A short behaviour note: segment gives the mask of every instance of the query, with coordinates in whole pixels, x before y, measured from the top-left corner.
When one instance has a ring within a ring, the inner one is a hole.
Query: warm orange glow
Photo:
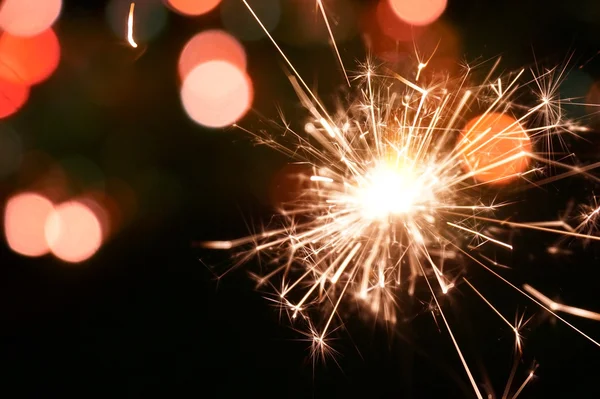
[[[474,178],[481,182],[496,184],[506,184],[528,168],[529,159],[526,154],[532,150],[530,139],[523,128],[513,117],[500,113],[490,113],[483,117],[479,116],[468,122],[463,131],[458,146],[465,149],[463,158],[465,167],[474,174]],[[485,169],[497,163],[501,163],[496,166]]]
[[[0,78],[0,118],[4,118],[13,114],[25,104],[29,95],[29,87],[25,85],[11,82]]]
[[[430,24],[439,18],[446,8],[447,0],[388,0],[392,10],[398,17],[409,24],[421,26]]]
[[[58,65],[60,57],[60,46],[57,37],[52,29],[49,29],[35,36],[25,38],[12,35],[6,32],[0,36],[0,58],[2,61],[0,64],[0,77],[20,84],[31,85],[39,83],[48,78],[54,71]]]
[[[10,198],[6,203],[4,217],[4,226],[6,239],[9,246],[13,251],[26,256],[34,257],[41,256],[49,252],[49,250],[45,236],[45,222],[48,217],[53,211],[53,206],[51,202],[43,196],[33,193],[21,193]]]
[[[246,56],[244,48],[238,40],[226,32],[219,30],[209,30],[200,33],[192,37],[187,43],[183,49],[180,56],[178,65],[180,78],[183,80],[194,68],[202,63],[213,60],[220,60],[229,62],[242,70],[246,70]]]
[[[58,17],[62,7],[62,0],[4,0],[0,9],[0,28],[9,33],[16,36],[27,37],[36,35],[51,27]]]
[[[198,66],[191,71],[183,82],[181,93],[181,97],[184,108],[191,119],[200,124],[209,127],[224,127],[232,124],[239,120],[247,111],[251,105],[253,97],[253,93],[251,81],[244,71],[225,61],[209,61]]]
[[[221,0],[166,0],[167,4],[171,6],[174,10],[182,14],[186,15],[195,16],[204,14],[209,12],[217,7]]]
[[[68,202],[57,206],[47,219],[45,226],[45,236],[51,251],[55,256],[64,261],[72,263],[76,263],[81,262],[93,256],[100,247],[102,240],[102,227],[95,213],[84,204],[79,202]]]
[[[387,0],[381,0],[378,4],[375,13],[376,19],[380,29],[384,33],[388,36],[396,40],[404,42],[411,41],[413,40],[421,34],[424,28],[418,26],[414,26],[402,20],[392,8],[390,2]]]

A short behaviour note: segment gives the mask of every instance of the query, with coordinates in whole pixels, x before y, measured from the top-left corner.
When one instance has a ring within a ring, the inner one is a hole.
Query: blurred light
[[[102,231],[100,223],[93,211],[86,205],[80,202],[73,201],[58,205],[46,220],[45,229],[45,236],[51,251],[55,256],[64,261],[72,263],[77,263],[88,259],[96,253],[102,242]]]
[[[241,70],[246,70],[246,54],[244,49],[237,39],[226,32],[221,30],[208,30],[195,35],[186,44],[183,49],[179,58],[178,68],[180,77],[183,81],[191,71],[197,66],[208,61],[219,60],[225,61],[234,65]]]
[[[388,0],[392,11],[401,19],[409,24],[421,26],[430,24],[439,18],[446,8],[447,0]]]
[[[36,35],[51,27],[58,17],[61,11],[62,5],[62,0],[5,0],[0,7],[0,28],[9,33],[16,36],[26,37]]]
[[[35,36],[24,38],[15,36],[5,32],[0,37],[0,58],[2,61],[0,64],[0,77],[19,84],[32,85],[42,82],[50,76],[58,66],[60,58],[60,45],[53,29],[49,29]]]
[[[502,164],[474,174],[474,178],[479,181],[499,185],[508,183],[516,178],[516,174],[524,172],[527,168],[529,161],[527,156],[517,156],[522,152],[531,152],[531,141],[522,126],[511,116],[500,113],[490,113],[484,116],[477,116],[469,121],[461,133],[458,146],[464,146],[473,141],[478,140],[464,156],[464,164],[468,171],[477,171],[514,156],[515,158]],[[495,136],[502,132],[501,136]]]
[[[45,236],[45,224],[46,220],[53,210],[53,204],[46,198],[38,194],[27,192],[12,196],[6,203],[4,217],[4,226],[5,234],[9,247],[14,251],[25,256],[36,257],[41,256],[49,252],[49,248]]]
[[[265,35],[264,31],[256,21],[243,2],[239,0],[224,0],[220,7],[221,17],[224,27],[230,32],[242,40],[252,41],[260,39]],[[271,33],[277,26],[281,16],[281,9],[279,0],[249,0],[248,2],[266,29]]]
[[[202,125],[215,128],[228,126],[239,120],[248,110],[251,106],[253,98],[253,91],[251,81],[244,71],[225,61],[209,61],[198,66],[191,71],[183,82],[181,93],[181,97],[184,108],[191,119]]]
[[[415,26],[408,23],[399,18],[392,8],[390,4],[389,0],[380,0],[376,8],[375,13],[378,25],[383,33],[392,38],[403,42],[412,41],[422,33],[424,28],[420,26]]]
[[[176,11],[184,15],[192,16],[196,16],[201,15],[207,13],[211,11],[216,7],[217,7],[221,0],[166,0],[166,3],[172,7]]]
[[[146,0],[142,1],[135,1],[135,11],[133,14],[133,36],[137,42],[146,42],[156,38],[165,27],[168,19],[168,13],[161,0]],[[111,29],[117,36],[123,40],[127,40],[128,28],[128,21],[132,0],[111,0],[105,9],[107,21]]]
[[[4,118],[13,114],[25,104],[29,96],[29,87],[23,84],[16,83],[0,78],[0,118]]]
[[[20,137],[5,123],[0,125],[0,178],[7,177],[18,169],[21,163],[22,157],[22,143]]]

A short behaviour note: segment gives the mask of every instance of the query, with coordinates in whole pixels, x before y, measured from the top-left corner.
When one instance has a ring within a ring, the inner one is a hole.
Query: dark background
[[[245,236],[248,224],[268,220],[272,211],[267,202],[271,181],[288,160],[267,148],[254,146],[248,136],[237,130],[206,130],[187,119],[179,102],[176,60],[185,40],[201,30],[220,26],[218,12],[196,18],[186,18],[170,13],[167,28],[154,40],[132,50],[106,26],[103,1],[67,1],[56,29],[63,47],[61,66],[51,79],[33,90],[29,103],[13,118],[4,122],[20,133],[26,150],[40,150],[56,158],[80,154],[98,165],[105,176],[127,181],[136,195],[136,214],[89,262],[71,266],[50,258],[29,259],[18,256],[2,244],[0,269],[1,393],[3,397],[122,397],[319,397],[473,398],[468,381],[446,331],[439,332],[429,313],[418,315],[412,322],[399,324],[392,332],[354,319],[334,343],[341,356],[315,368],[307,358],[309,345],[255,289],[242,268],[217,282],[214,272],[225,270],[230,254],[198,250],[194,242]],[[444,18],[459,32],[464,59],[502,55],[505,70],[533,66],[534,56],[548,65],[560,64],[573,52],[573,72],[600,50],[600,4],[592,0],[571,2],[450,0]],[[535,379],[522,394],[522,398],[599,398],[600,349],[561,323],[536,316],[526,332],[525,353],[513,390],[523,381],[534,359],[540,363]],[[600,311],[598,262],[600,246],[571,243],[571,256],[550,256],[543,251],[555,238],[529,232],[517,235],[511,270],[502,274],[518,285],[528,283],[572,305]],[[512,363],[512,333],[467,287],[460,286],[453,300],[444,304],[478,382],[486,375],[500,398]],[[269,118],[277,118],[276,105],[301,127],[306,117],[284,75],[280,57],[265,39],[246,45],[249,72],[255,87],[254,109]],[[570,199],[588,202],[596,186],[576,177],[519,196],[518,214],[532,220],[556,217]],[[308,79],[324,93],[344,83],[328,46],[282,46]],[[511,317],[517,310],[540,314],[534,305],[485,272],[470,265],[470,279]],[[597,160],[600,153],[595,129],[584,143],[571,142],[584,164]],[[347,66],[366,56],[359,36],[341,46]],[[568,317],[594,338],[600,339],[600,324]],[[600,59],[593,59],[582,68],[592,82],[600,78]],[[1,185],[4,197],[23,187],[17,178],[7,178]],[[253,112],[242,121],[246,127],[266,127]],[[109,101],[99,101],[89,92],[98,88]],[[84,70],[73,59],[88,61]],[[257,270],[251,261],[246,270]]]

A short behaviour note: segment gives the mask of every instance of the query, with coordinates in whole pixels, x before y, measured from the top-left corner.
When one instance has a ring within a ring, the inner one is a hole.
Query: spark
[[[572,306],[565,305],[554,301],[549,298],[536,289],[531,286],[527,284],[523,286],[523,289],[538,300],[551,309],[556,312],[561,312],[573,315],[575,316],[592,320],[600,321],[600,313],[595,312],[587,310]]]
[[[334,180],[328,177],[320,176],[318,176],[314,175],[316,176],[311,176],[310,180],[316,182],[325,182],[332,183]]]
[[[322,16],[331,39],[331,42],[342,70],[348,86],[351,86],[351,84],[341,57],[341,55],[337,46],[327,15],[321,0],[316,0],[318,6],[321,11]]]
[[[533,369],[529,374],[528,376],[523,383],[512,397],[512,399],[517,399],[517,398],[521,393],[523,390],[535,376],[534,371]]]
[[[564,120],[557,92],[564,71],[539,72],[523,69],[509,74],[497,74],[498,59],[481,81],[476,78],[477,67],[469,67],[459,77],[430,77],[426,72],[428,61],[419,61],[413,76],[382,72],[368,61],[357,78],[349,102],[330,113],[309,86],[246,1],[242,0],[293,73],[288,77],[309,117],[301,134],[286,121],[272,123],[287,134],[278,141],[265,130],[257,132],[237,125],[243,131],[313,170],[305,172],[308,185],[274,217],[277,226],[237,240],[204,242],[206,249],[240,249],[244,262],[253,256],[266,256],[275,267],[259,280],[261,284],[280,278],[280,287],[275,300],[294,322],[306,322],[313,355],[333,352],[327,341],[352,303],[358,303],[360,315],[394,323],[396,318],[398,295],[415,296],[417,283],[424,280],[430,294],[432,309],[439,314],[477,398],[483,397],[439,300],[462,280],[512,329],[517,353],[522,353],[522,319],[513,324],[463,274],[467,263],[479,266],[600,347],[599,343],[554,312],[574,312],[574,308],[552,302],[527,285],[523,290],[485,264],[506,268],[485,255],[490,246],[512,251],[524,245],[504,239],[511,229],[526,229],[586,240],[600,240],[598,236],[582,230],[596,221],[600,206],[585,210],[582,223],[575,227],[563,220],[523,222],[496,215],[505,207],[518,202],[522,185],[535,188],[573,175],[600,182],[590,171],[600,164],[578,165],[574,157],[560,158],[550,149],[553,138],[563,133],[573,133],[573,121]],[[518,104],[516,100],[521,90],[532,85],[539,101],[529,106]],[[339,60],[343,65],[321,1],[317,0]],[[495,130],[494,123],[500,116],[511,122]],[[517,397],[534,376],[533,370],[512,399]],[[537,180],[538,176],[558,169],[563,171]],[[475,116],[473,123],[464,128],[464,121]],[[586,314],[590,319],[593,313],[579,309],[578,315]],[[531,74],[529,82],[523,82],[527,73]]]
[[[133,37],[133,20],[134,14],[135,4],[133,1],[130,6],[129,15],[128,13],[127,32],[127,39],[129,43],[133,48],[137,48],[138,46]]]

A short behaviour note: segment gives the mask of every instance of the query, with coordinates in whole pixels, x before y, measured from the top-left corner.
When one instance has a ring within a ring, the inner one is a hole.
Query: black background
[[[219,26],[218,12],[190,20],[171,13],[168,26],[157,39],[134,51],[107,30],[102,1],[67,1],[57,28],[63,49],[63,63],[51,79],[34,90],[28,105],[8,123],[23,134],[27,148],[40,148],[54,156],[82,153],[100,165],[106,175],[138,182],[151,175],[153,184],[137,184],[138,216],[87,263],[71,267],[50,258],[29,260],[13,253],[3,244],[0,271],[1,390],[4,397],[102,396],[107,397],[273,397],[464,398],[474,396],[447,333],[437,327],[427,312],[395,327],[392,333],[372,324],[352,319],[334,344],[341,354],[336,360],[312,367],[307,343],[254,288],[243,269],[217,281],[207,265],[226,267],[229,254],[198,250],[193,242],[246,235],[248,223],[268,220],[271,210],[265,202],[271,179],[288,160],[267,148],[254,146],[247,136],[236,130],[208,131],[188,120],[179,103],[175,61],[184,42],[197,31]],[[508,70],[532,65],[535,56],[550,65],[562,62],[574,52],[574,70],[600,50],[600,4],[578,0],[563,4],[541,1],[507,1],[451,0],[444,16],[459,31],[465,59],[503,55],[503,67]],[[536,317],[526,332],[525,355],[514,382],[518,387],[534,359],[541,363],[535,379],[522,394],[523,398],[599,398],[600,348],[553,319]],[[527,282],[573,305],[600,311],[598,244],[571,244],[574,255],[557,257],[543,253],[554,237],[526,232],[518,235],[511,261],[514,269],[502,274],[518,285]],[[479,383],[486,375],[500,398],[512,363],[512,335],[506,326],[467,288],[460,285],[454,298],[443,303]],[[281,68],[281,60],[268,40],[248,44],[248,69],[256,88],[255,110],[274,119],[277,104],[292,118],[306,118]],[[556,217],[569,199],[588,201],[595,186],[577,177],[519,196],[518,213],[530,220]],[[344,83],[329,47],[284,48],[293,61],[323,92]],[[536,307],[504,284],[473,266],[468,267],[470,279],[511,317],[517,310],[540,314]],[[110,93],[127,80],[123,102],[101,105],[82,95],[86,80],[102,76]],[[597,160],[600,153],[594,130],[585,144],[575,143],[583,163]],[[365,57],[359,37],[341,48],[347,64]],[[75,53],[93,60],[93,71],[77,75],[69,60]],[[591,321],[568,318],[598,340],[600,325]],[[583,69],[593,78],[600,79],[599,60],[594,58]],[[9,179],[2,184],[4,196],[21,187]],[[250,127],[263,127],[253,113],[243,121]],[[83,51],[94,42],[94,51]]]

